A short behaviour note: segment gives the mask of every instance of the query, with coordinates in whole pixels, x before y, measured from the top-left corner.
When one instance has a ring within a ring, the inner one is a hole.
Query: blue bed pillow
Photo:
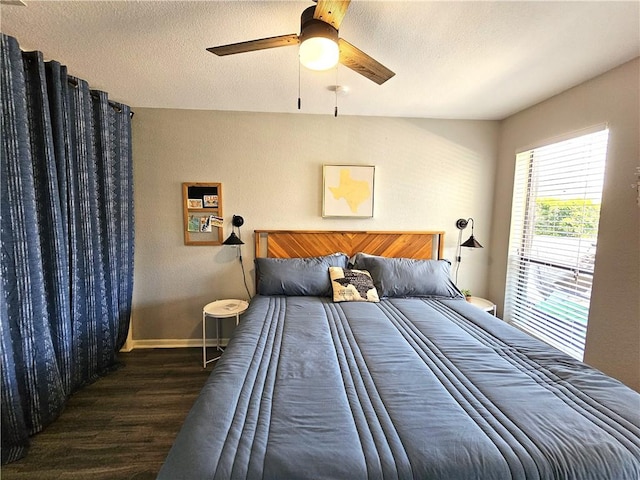
[[[353,268],[357,269],[366,270],[371,274],[380,297],[434,296],[454,298],[463,296],[450,278],[450,263],[446,260],[420,260],[405,258],[391,258],[371,255],[363,253],[359,253],[355,256]]]
[[[257,293],[261,295],[314,296],[328,297],[333,295],[328,269],[333,266],[347,268],[348,256],[342,253],[337,253],[319,257],[281,259],[277,258],[255,258],[257,285]]]

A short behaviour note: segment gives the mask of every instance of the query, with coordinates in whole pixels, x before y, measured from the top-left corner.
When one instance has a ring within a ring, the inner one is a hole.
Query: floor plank
[[[210,364],[205,371],[202,367],[202,350],[195,348],[180,349],[147,349],[118,354],[122,367],[74,394],[59,418],[42,432],[32,438],[30,450],[25,458],[1,467],[2,480],[42,479],[85,480],[155,479],[158,472],[188,412],[215,364]]]

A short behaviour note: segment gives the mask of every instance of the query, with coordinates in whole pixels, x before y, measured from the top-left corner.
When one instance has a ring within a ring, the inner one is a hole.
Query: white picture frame
[[[323,165],[323,186],[322,217],[327,218],[335,217],[354,218],[373,218],[374,207],[375,165]]]

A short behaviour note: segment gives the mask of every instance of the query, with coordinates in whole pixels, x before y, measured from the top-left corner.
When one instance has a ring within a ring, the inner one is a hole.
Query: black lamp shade
[[[477,248],[483,248],[483,246],[475,239],[473,233],[466,241],[461,244],[462,247]]]
[[[223,245],[244,245],[244,242],[234,233],[236,232],[232,232],[229,236],[223,243]]]

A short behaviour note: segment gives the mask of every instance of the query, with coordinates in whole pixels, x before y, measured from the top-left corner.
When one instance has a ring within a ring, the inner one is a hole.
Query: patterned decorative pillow
[[[356,270],[339,267],[329,267],[329,271],[333,293],[333,302],[356,301],[379,302],[378,294],[370,274],[364,270]]]

